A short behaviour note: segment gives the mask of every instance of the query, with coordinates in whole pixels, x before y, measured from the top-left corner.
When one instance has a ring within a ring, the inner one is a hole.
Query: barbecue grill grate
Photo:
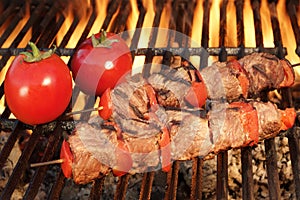
[[[226,24],[231,22],[226,21],[228,0],[224,0],[220,7],[220,38],[218,47],[209,47],[209,29],[211,2],[207,0],[203,1],[167,0],[164,1],[156,1],[154,17],[152,27],[159,27],[163,10],[166,5],[171,5],[172,16],[169,22],[169,28],[187,35],[191,35],[191,23],[193,19],[193,12],[197,4],[203,4],[203,18],[201,48],[186,48],[186,41],[176,41],[180,44],[180,48],[156,48],[154,44],[159,39],[156,31],[152,30],[149,48],[138,48],[137,40],[142,36],[139,29],[135,31],[130,45],[131,49],[138,49],[131,53],[135,56],[145,55],[145,64],[151,63],[156,56],[163,56],[163,64],[170,65],[172,56],[186,54],[192,56],[218,56],[220,61],[226,61],[230,55],[240,58],[247,54],[263,51],[274,54],[281,58],[285,57],[288,53],[282,42],[279,22],[276,14],[272,15],[271,19],[275,48],[265,48],[263,42],[262,25],[260,11],[261,2],[257,0],[251,1],[255,28],[255,35],[256,47],[246,47],[243,17],[243,1],[235,0],[237,22],[237,47],[226,46],[226,39],[227,33]],[[48,0],[42,1],[34,0],[30,2],[24,1],[10,1],[2,0],[0,23],[0,62],[1,74],[3,74],[12,57],[25,50],[25,46],[29,40],[35,43],[43,50],[47,50],[58,41],[56,37],[66,18],[63,8],[65,1],[54,1]],[[0,167],[3,168],[14,146],[18,141],[25,129],[33,131],[5,187],[1,193],[1,199],[10,199],[14,191],[18,186],[20,179],[26,172],[31,162],[47,161],[56,158],[64,131],[70,131],[75,127],[72,119],[64,117],[60,120],[49,124],[32,127],[10,118],[11,113],[8,107],[4,107],[0,123],[2,131],[12,131],[0,153]],[[121,32],[127,30],[126,21],[131,11],[130,0],[110,0],[107,9],[107,13],[100,29],[109,30],[113,32]],[[270,199],[280,199],[280,190],[275,143],[274,139],[264,140],[268,179]],[[252,155],[250,146],[241,149],[242,169],[242,193],[243,199],[254,199],[254,191],[252,167]],[[287,135],[289,143],[290,154],[293,170],[296,198],[300,200],[300,151],[298,126]],[[228,199],[228,151],[217,154],[217,178],[216,195],[217,199]],[[202,167],[205,161],[196,157],[192,162],[192,172],[190,194],[190,199],[202,199],[203,177]],[[76,47],[72,48],[67,47],[71,37],[77,29],[82,19],[75,11],[72,22],[55,52],[59,55],[68,57],[72,56]],[[171,171],[164,175],[166,189],[163,198],[168,199],[176,199],[177,195],[178,177],[181,161],[175,161]],[[45,166],[35,169],[23,199],[34,199],[42,182],[46,180],[47,174],[51,167]],[[286,4],[296,43],[296,52],[300,57],[299,1],[290,1]],[[158,172],[144,172],[138,195],[140,199],[150,199],[153,185]],[[65,179],[59,169],[53,180],[51,190],[48,195],[47,199],[59,199],[65,184]],[[114,199],[125,199],[127,194],[127,188],[132,175],[125,175],[117,181]],[[78,45],[88,36],[97,19],[98,11],[91,7],[85,28],[77,42]],[[105,182],[106,176],[94,181],[91,186],[90,199],[99,199],[99,196],[103,195],[106,188]],[[141,28],[148,12],[142,1],[137,0],[139,15],[135,28]],[[282,107],[295,106],[297,102],[292,98],[291,90],[284,90]],[[37,149],[46,140],[46,143],[43,156],[35,156]],[[276,1],[270,1],[270,13],[276,13]],[[88,97],[86,108],[92,107],[95,101],[94,97]],[[79,90],[75,85],[73,98],[79,98]],[[3,82],[0,88],[0,98],[4,99]],[[90,113],[83,113],[80,118],[83,120],[88,118]],[[146,75],[150,73],[150,68],[144,68],[143,71]],[[98,2],[91,0],[91,4],[94,8]],[[10,43],[9,38],[15,34],[14,38]],[[42,142],[40,136],[47,138]],[[205,65],[207,63],[200,63],[200,67]]]

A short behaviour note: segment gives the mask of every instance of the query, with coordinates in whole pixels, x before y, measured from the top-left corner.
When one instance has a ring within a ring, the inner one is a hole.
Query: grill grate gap
[[[142,180],[140,194],[139,199],[142,200],[150,200],[151,197],[152,185],[154,179],[155,173],[154,171],[150,171],[152,172],[147,172],[143,174],[143,178]]]
[[[0,199],[10,199],[11,196],[15,189],[19,184],[20,183],[20,179],[24,173],[28,165],[28,164],[30,157],[39,141],[40,135],[41,135],[43,131],[43,126],[39,126],[35,129],[34,129],[32,134],[28,142],[19,159],[17,164],[14,169],[3,191],[2,192]]]
[[[29,199],[34,199],[37,194],[40,187],[46,175],[47,169],[48,171],[48,166],[41,166],[43,167],[38,167],[38,168],[35,172],[23,199],[25,200],[26,199],[31,200]],[[55,129],[53,133],[50,133],[48,140],[47,146],[44,152],[43,151],[43,156],[41,160],[41,162],[45,162],[49,160],[51,160],[54,155],[56,149],[62,136],[62,134],[61,134],[63,131],[60,124],[57,124]]]

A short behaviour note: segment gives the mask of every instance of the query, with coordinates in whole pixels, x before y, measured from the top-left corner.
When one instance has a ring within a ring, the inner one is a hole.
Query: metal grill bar
[[[150,200],[151,196],[152,186],[155,174],[155,172],[153,171],[145,173],[144,172],[143,179],[141,185],[141,187],[139,199],[142,200]]]
[[[248,200],[254,200],[254,190],[253,177],[252,156],[252,148],[250,147],[245,147],[241,149],[241,153],[242,173],[242,195],[243,199]],[[241,58],[245,55],[244,42],[244,35],[245,37],[244,30],[244,18],[243,13],[244,1],[235,1],[237,20],[237,43],[240,48],[241,46],[241,50],[237,57]]]
[[[63,188],[65,182],[65,178],[61,170],[59,174],[58,174],[57,178],[50,191],[50,193],[48,197],[48,200],[59,199],[61,192]]]
[[[116,191],[114,198],[116,200],[123,200],[125,199],[128,185],[128,183],[130,176],[131,175],[127,174],[119,178],[119,180]]]
[[[0,199],[10,199],[11,196],[17,186],[18,186],[20,178],[25,171],[28,164],[29,159],[34,150],[36,145],[38,144],[39,138],[43,131],[42,127],[40,126],[33,131],[33,132],[20,158],[19,159],[17,164],[13,171],[13,172],[1,195]]]
[[[297,128],[296,126],[288,136],[288,140],[289,144],[292,167],[294,177],[295,187],[296,198],[299,199],[300,199],[300,161],[299,157],[300,153],[300,134],[298,126]]]
[[[228,198],[228,152],[226,151],[221,151],[217,156],[217,185],[216,190],[218,191],[217,194],[217,199],[219,200]],[[219,61],[223,62],[227,61],[227,53],[225,49],[224,48],[225,44],[226,30],[226,9],[228,1],[227,0],[222,3],[220,13],[220,36],[219,45],[221,49],[219,56]]]
[[[210,17],[210,13],[209,13],[211,5],[211,1],[207,0],[205,0],[203,4],[204,9],[203,20],[202,38],[201,42],[201,46],[205,48],[208,48],[209,44],[208,45],[209,37],[209,25]]]
[[[54,155],[55,152],[56,154],[56,148],[58,147],[60,140],[62,136],[62,131],[63,131],[60,124],[58,124],[55,129],[53,133],[50,133],[50,135],[48,139],[48,143],[42,157],[41,162],[45,162],[51,160]],[[43,167],[38,167],[33,176],[33,178],[25,194],[23,199],[26,200],[34,199],[38,192],[38,190],[45,177],[46,173],[48,169],[48,166],[41,166]]]
[[[251,147],[246,147],[241,149],[242,170],[242,196],[244,200],[254,200],[254,188],[253,181],[252,162],[252,155],[251,151],[252,151]]]
[[[167,177],[167,189],[165,195],[164,200],[175,200],[176,198],[177,193],[178,175],[180,165],[180,161],[174,161],[173,164],[172,169],[168,172]]]
[[[191,194],[190,199],[193,200],[201,200],[202,198],[202,193],[203,185],[202,181],[203,171],[202,169],[203,165],[203,160],[199,158],[194,158],[193,161],[192,171],[193,171],[192,177],[191,188]]]
[[[89,200],[96,200],[100,199],[102,193],[103,191],[105,178],[103,175],[103,177],[96,179],[93,184],[92,187],[89,197]]]
[[[300,27],[298,23],[297,18],[299,18],[299,14],[298,16],[296,10],[297,2],[295,1],[289,1],[289,3],[287,5],[287,10],[289,10],[289,12],[288,12],[291,22],[293,30],[296,40],[297,45],[296,49],[296,53],[300,56]]]
[[[272,54],[277,54],[279,50],[275,47],[276,48],[267,48],[261,49],[257,47],[226,47],[222,48],[218,47],[211,47],[207,48],[199,47],[193,47],[185,48],[181,47],[175,48],[177,47],[159,48],[136,48],[132,47],[132,52],[134,56],[138,56],[145,55],[150,52],[154,56],[163,56],[167,52],[172,52],[172,55],[176,56],[185,54],[183,52],[188,52],[190,56],[201,56],[205,52],[212,56],[219,56],[223,48],[226,51],[228,56],[235,56],[239,55],[242,50],[245,55],[251,54],[257,52],[264,52]],[[6,54],[10,54],[11,56],[15,56],[24,51],[29,50],[26,48],[0,48],[0,55]],[[62,48],[58,47],[55,53],[61,56],[72,56],[76,49],[70,48]],[[38,48],[42,51],[46,51],[50,49],[49,48]],[[287,54],[286,48],[282,48],[285,55]],[[63,46],[65,45],[60,45]]]

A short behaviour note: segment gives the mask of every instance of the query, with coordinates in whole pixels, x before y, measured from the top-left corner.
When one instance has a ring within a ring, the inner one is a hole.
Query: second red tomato
[[[118,34],[102,32],[97,34],[93,37],[86,39],[79,47],[72,57],[71,63],[71,67],[73,75],[74,81],[83,92],[90,95],[94,95],[99,96],[108,88],[112,88],[119,82],[121,82],[124,77],[124,75],[130,72],[132,68],[132,59],[130,51],[126,43]]]

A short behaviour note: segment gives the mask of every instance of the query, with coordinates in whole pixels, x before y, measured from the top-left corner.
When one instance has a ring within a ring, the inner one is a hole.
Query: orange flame
[[[237,45],[237,39],[236,41],[237,35],[237,26],[235,22],[236,22],[236,8],[234,2],[235,1],[228,1],[226,17],[227,27],[227,37],[228,35],[226,42],[227,42],[226,46],[236,47]]]
[[[244,8],[243,12],[244,20],[244,26],[245,42],[245,46],[248,47],[255,47],[256,45],[255,38],[255,34],[254,19],[253,12],[251,7],[251,3],[250,0],[246,0],[244,3]]]
[[[278,3],[277,10],[280,28],[281,33],[282,37],[282,41],[285,47],[287,47],[287,54],[286,58],[292,63],[294,64],[296,63],[300,63],[300,58],[295,53],[295,48],[296,40],[293,34],[293,31],[290,19],[287,13],[286,12],[286,6],[285,1],[281,0],[279,0]],[[298,17],[299,21],[300,23],[300,17]]]
[[[131,30],[135,28],[136,28],[137,20],[138,22],[139,12],[136,0],[130,0],[131,8],[132,12],[130,14],[128,18],[127,25],[128,29]]]
[[[261,11],[260,9],[261,17],[262,27],[263,39],[264,47],[274,47],[274,41],[272,28],[271,23],[271,15],[269,9],[267,0],[262,0],[261,3]]]
[[[219,45],[219,36],[220,18],[220,10],[221,0],[215,0],[217,1],[212,1],[212,3],[210,13],[209,33],[209,38],[210,38],[209,42],[209,46],[212,47],[218,47]]]
[[[192,32],[191,37],[192,39],[195,43],[200,45],[201,44],[202,34],[202,28],[201,24],[203,24],[203,0],[198,0],[196,5],[193,19]]]

